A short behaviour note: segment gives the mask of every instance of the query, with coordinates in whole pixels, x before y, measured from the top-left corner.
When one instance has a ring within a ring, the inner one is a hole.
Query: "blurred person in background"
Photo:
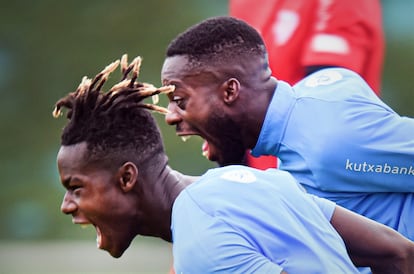
[[[359,1],[355,0],[229,0],[229,15],[243,20],[250,24],[261,34],[268,50],[270,68],[274,76],[293,85],[306,76],[322,68],[339,66],[353,70],[364,78],[377,95],[380,95],[381,87],[381,81],[384,53],[384,36],[382,22],[381,4],[379,0]],[[246,156],[246,163],[250,166],[262,169],[277,166],[277,158],[273,156],[264,156],[254,157],[247,151]]]

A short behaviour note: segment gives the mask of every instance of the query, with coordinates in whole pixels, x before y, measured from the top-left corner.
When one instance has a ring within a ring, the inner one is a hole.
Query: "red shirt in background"
[[[229,6],[230,16],[242,19],[257,29],[262,36],[268,50],[270,67],[274,76],[293,85],[306,76],[308,69],[312,67],[339,66],[350,69],[360,74],[377,94],[380,94],[381,79],[384,51],[384,38],[380,0],[236,0],[229,0]],[[262,169],[276,166],[276,158],[271,156],[264,156],[256,158],[248,154],[247,159],[247,165]]]

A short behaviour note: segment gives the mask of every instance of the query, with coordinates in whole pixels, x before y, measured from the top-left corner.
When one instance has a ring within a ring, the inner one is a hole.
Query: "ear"
[[[138,169],[134,163],[130,162],[126,162],[119,168],[118,173],[118,179],[121,189],[125,192],[131,191],[134,187],[137,182],[138,178]]]
[[[240,90],[240,82],[235,78],[230,78],[223,83],[224,97],[224,102],[227,104],[231,104],[238,98]]]

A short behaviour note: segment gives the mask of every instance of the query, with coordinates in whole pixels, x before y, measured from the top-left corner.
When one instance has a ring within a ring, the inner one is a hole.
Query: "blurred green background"
[[[0,12],[0,90],[2,98],[0,102],[1,158],[0,239],[43,239],[72,237],[76,230],[71,224],[71,218],[60,213],[60,202],[64,192],[59,182],[55,160],[56,154],[59,148],[61,129],[66,122],[66,118],[54,119],[51,114],[54,104],[59,98],[76,89],[81,79],[85,75],[92,77],[107,65],[125,53],[129,54],[130,59],[138,55],[144,57],[140,76],[140,80],[160,85],[160,72],[166,46],[174,36],[196,22],[209,16],[227,13],[226,1],[207,1],[179,0],[175,1],[97,0],[83,1],[79,0],[67,1],[46,0],[28,1],[16,1],[2,1]],[[185,144],[175,135],[173,127],[167,127],[161,115],[155,114],[163,131],[168,152],[171,157],[171,165],[186,172],[199,174],[211,165],[201,155],[201,140],[190,140]],[[112,76],[111,80],[119,80],[118,70]]]
[[[140,55],[144,58],[140,79],[160,86],[160,71],[166,46],[172,38],[189,26],[207,17],[227,14],[228,9],[226,0],[140,0],[90,0],[86,1],[20,0],[8,1],[0,0],[0,130],[1,134],[0,151],[0,273],[3,273],[1,259],[6,260],[4,247],[10,247],[10,243],[24,244],[30,242],[40,243],[44,240],[55,241],[94,239],[95,232],[88,229],[84,230],[71,224],[71,218],[60,213],[60,203],[64,192],[58,180],[55,158],[59,145],[61,129],[66,119],[53,119],[51,113],[55,102],[61,97],[75,89],[84,75],[92,77],[105,66],[127,52],[131,58]],[[387,42],[383,78],[382,99],[402,115],[414,116],[414,31],[414,0],[383,0],[383,16]],[[185,144],[175,135],[174,128],[166,126],[162,117],[156,114],[161,128],[172,167],[187,173],[197,175],[214,166],[201,156],[201,140],[193,137]],[[164,97],[160,103],[167,105]],[[145,244],[151,240],[144,239]]]

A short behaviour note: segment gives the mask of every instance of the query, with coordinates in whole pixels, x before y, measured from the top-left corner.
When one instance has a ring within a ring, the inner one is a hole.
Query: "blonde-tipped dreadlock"
[[[74,98],[84,95],[86,93],[104,93],[101,90],[104,84],[107,80],[109,76],[118,66],[121,62],[121,71],[123,75],[121,81],[113,86],[109,91],[106,96],[111,97],[118,93],[121,93],[135,96],[137,103],[148,97],[153,97],[154,104],[137,104],[137,107],[142,107],[164,114],[168,112],[168,110],[162,107],[154,105],[158,103],[158,94],[163,93],[169,93],[174,91],[174,86],[170,85],[157,88],[151,84],[136,82],[138,77],[142,59],[138,56],[128,65],[126,53],[124,54],[121,59],[114,62],[105,67],[99,74],[97,74],[93,80],[89,79],[85,76],[77,89],[74,93],[70,93],[67,97],[63,98],[56,103],[53,115],[55,118],[61,115],[61,107],[64,106],[71,109],[69,101]],[[132,77],[128,80],[128,76],[132,70]]]
[[[127,55],[123,55],[121,59],[110,64],[92,79],[85,76],[76,90],[56,102],[53,116],[58,118],[62,113],[62,108],[68,108],[67,117],[69,121],[62,133],[61,144],[65,146],[83,142],[87,142],[91,155],[102,157],[110,157],[114,159],[115,155],[122,155],[126,150],[142,158],[148,158],[155,153],[164,151],[160,134],[154,119],[146,109],[166,114],[169,110],[152,104],[143,103],[144,99],[156,96],[161,93],[168,93],[174,91],[174,86],[166,86],[157,88],[150,84],[137,82],[142,59],[138,56],[128,65]],[[110,74],[120,65],[122,77],[120,82],[116,84],[106,92],[102,89]]]

